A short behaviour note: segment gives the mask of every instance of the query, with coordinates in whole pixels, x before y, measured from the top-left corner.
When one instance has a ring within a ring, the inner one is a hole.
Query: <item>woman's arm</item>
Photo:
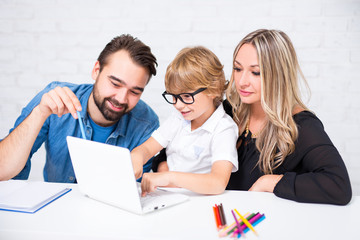
[[[195,192],[203,194],[219,194],[224,191],[229,180],[230,176],[233,166],[231,162],[223,160],[212,163],[211,173],[201,174],[193,173],[173,172],[144,173],[141,185],[143,194],[144,195],[149,192],[155,191],[156,187],[164,187],[168,186],[184,188],[189,190]]]
[[[291,171],[284,173],[283,177],[274,188],[275,195],[300,202],[323,203],[342,205],[346,205],[351,200],[352,194],[350,180],[345,166],[340,155],[334,146],[319,146],[307,153],[304,157],[302,162],[303,166],[307,171],[303,173]]]
[[[326,133],[321,122],[316,116],[309,112],[305,112],[294,117],[298,125],[299,133],[298,139],[295,143],[295,152],[287,157],[283,164],[281,170],[284,175],[274,188],[274,192],[277,196],[301,202],[320,203],[324,203],[341,205],[345,205],[351,200],[352,194],[350,181],[346,167],[339,153]]]

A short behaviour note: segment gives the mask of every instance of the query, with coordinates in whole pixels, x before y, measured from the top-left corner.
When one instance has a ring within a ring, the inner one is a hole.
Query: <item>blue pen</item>
[[[81,116],[79,111],[77,111],[78,120],[79,122],[82,135],[82,138],[86,140],[85,132]]]

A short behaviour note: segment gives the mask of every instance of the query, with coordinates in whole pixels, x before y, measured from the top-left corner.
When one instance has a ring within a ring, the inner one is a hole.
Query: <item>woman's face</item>
[[[250,44],[243,44],[239,50],[235,58],[233,68],[233,75],[235,83],[236,89],[240,97],[242,102],[248,104],[260,103],[261,97],[261,86],[260,69],[256,50],[254,46]]]

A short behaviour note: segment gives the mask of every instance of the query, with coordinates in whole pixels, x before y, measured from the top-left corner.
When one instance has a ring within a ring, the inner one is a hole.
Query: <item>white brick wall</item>
[[[360,0],[277,0],[273,1],[259,0],[255,2],[240,0],[188,0],[178,1],[156,0],[136,0],[128,1],[106,0],[0,0],[0,138],[5,137],[24,105],[50,81],[56,80],[80,83],[92,81],[90,74],[94,63],[103,47],[115,36],[125,33],[129,33],[137,37],[150,46],[158,59],[159,67],[157,76],[153,78],[145,91],[143,98],[156,110],[162,122],[166,117],[170,106],[165,103],[160,95],[164,88],[163,84],[166,67],[180,49],[189,45],[203,45],[213,50],[225,65],[226,77],[230,77],[232,54],[235,46],[245,34],[259,28],[273,28],[285,31],[291,38],[295,46],[305,75],[312,89],[312,95],[308,105],[322,120],[328,133],[342,155],[348,168],[355,194],[360,195],[360,99]]]

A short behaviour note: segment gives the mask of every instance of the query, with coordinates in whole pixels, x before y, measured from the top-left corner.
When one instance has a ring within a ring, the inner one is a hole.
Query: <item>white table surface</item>
[[[236,208],[240,213],[255,212],[265,213],[266,219],[260,223],[255,228],[259,234],[258,238],[251,232],[246,233],[246,239],[360,239],[360,221],[358,217],[360,213],[360,201],[358,196],[354,196],[351,202],[346,206],[339,206],[320,204],[307,204],[281,199],[270,193],[264,193],[240,191],[227,191],[221,195],[211,196],[198,195],[184,190],[180,192],[190,195],[190,200],[184,203],[141,216],[99,202],[88,198],[81,194],[76,184],[62,184],[72,188],[72,191],[40,210],[34,214],[0,211],[0,240],[21,239],[148,239],[230,239],[228,238],[219,238],[215,225],[212,206],[222,203],[228,223],[232,223],[233,219],[230,210]]]

